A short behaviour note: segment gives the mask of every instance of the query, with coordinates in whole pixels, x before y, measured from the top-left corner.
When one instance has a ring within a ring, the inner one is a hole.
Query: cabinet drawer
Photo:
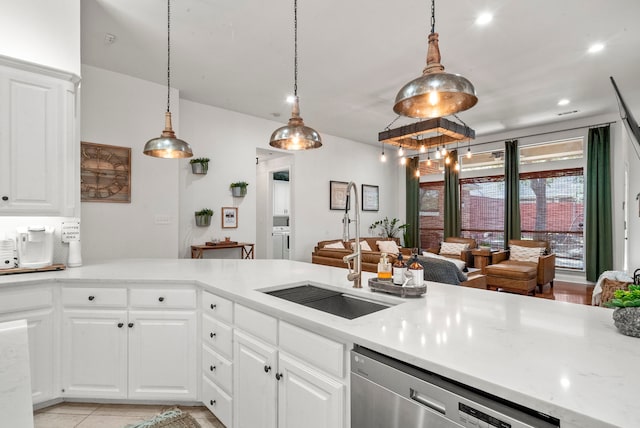
[[[202,351],[202,368],[203,374],[228,393],[232,393],[232,363],[216,353],[206,346],[203,346]]]
[[[196,290],[153,289],[132,289],[130,292],[130,303],[132,307],[160,309],[167,308],[176,308],[191,309],[196,307]]]
[[[96,288],[83,287],[81,288],[62,288],[62,305],[67,306],[94,307],[127,307],[127,290],[124,288]]]
[[[255,336],[271,344],[277,344],[277,319],[268,315],[262,313],[245,307],[240,305],[236,305],[235,314],[235,322],[236,326],[245,331],[251,333]]]
[[[280,322],[279,333],[279,344],[281,349],[319,368],[328,373],[341,378],[345,376],[344,370],[345,364],[345,345],[341,343],[331,340],[319,335],[284,322]]]
[[[230,359],[232,356],[232,328],[228,325],[204,315],[202,318],[202,334],[203,342],[219,353]]]
[[[0,313],[7,313],[47,307],[51,307],[53,303],[53,293],[52,289],[48,288],[46,289],[14,290],[1,291],[0,296]]]
[[[223,298],[208,292],[203,292],[202,305],[203,303],[203,313],[230,324],[233,323],[233,303],[229,300]]]
[[[202,397],[204,405],[227,427],[232,427],[232,399],[208,379],[204,375],[202,385]]]

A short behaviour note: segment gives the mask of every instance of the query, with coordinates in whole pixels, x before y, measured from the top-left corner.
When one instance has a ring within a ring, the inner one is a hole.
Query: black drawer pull
[[[271,370],[271,366],[269,366],[265,365],[264,368],[265,373],[267,373]]]
[[[92,295],[88,297],[89,302],[90,301],[93,301],[95,298],[96,297]]]
[[[212,406],[216,404],[216,400],[210,400],[210,405],[212,405]]]
[[[212,372],[216,370],[216,366],[211,365],[210,367],[210,371],[212,371]]]
[[[128,327],[131,328],[134,326],[134,323],[132,322],[128,324]]]
[[[216,304],[211,304],[210,306],[212,310],[215,310],[217,306]]]
[[[216,333],[212,332],[210,334],[211,339],[212,338],[216,337]]]
[[[121,322],[117,324],[118,328],[122,328],[124,325],[125,324]]]
[[[283,374],[281,373],[276,373],[276,375],[275,376],[278,381],[282,379],[281,378],[283,377]]]
[[[166,299],[164,297],[159,297],[159,302],[162,302]]]
[[[2,200],[4,201],[8,201],[9,200],[8,196],[2,196]]]

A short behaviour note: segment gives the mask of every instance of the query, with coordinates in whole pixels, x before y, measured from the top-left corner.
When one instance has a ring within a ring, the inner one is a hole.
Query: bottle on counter
[[[392,267],[389,261],[386,253],[382,253],[380,260],[378,264],[377,273],[377,278],[381,280],[390,280],[392,277]]]
[[[392,269],[392,278],[393,284],[402,286],[404,282],[405,278],[405,274],[407,270],[407,266],[403,259],[402,253],[399,253],[397,259],[393,264]]]
[[[423,285],[424,277],[424,271],[423,266],[419,263],[417,254],[414,254],[409,264],[408,269],[409,275],[411,279],[407,285],[415,287],[420,287]]]

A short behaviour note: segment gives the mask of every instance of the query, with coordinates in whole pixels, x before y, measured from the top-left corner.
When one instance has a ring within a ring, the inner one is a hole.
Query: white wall
[[[50,67],[72,73],[79,76],[81,72],[80,45],[80,0],[58,0],[54,1],[32,0],[22,0],[18,1],[3,1],[0,16],[0,55],[6,56]]]
[[[185,167],[184,163],[174,159],[153,158],[142,154],[143,146],[148,140],[159,136],[164,127],[164,112],[166,108],[166,86],[160,85],[98,68],[83,65],[81,139],[88,142],[127,147],[131,147],[131,203],[114,203],[82,202],[81,238],[84,262],[125,257],[167,257],[174,258],[178,256],[179,198],[179,169]],[[172,90],[172,104],[173,126],[177,136],[181,138],[179,122],[180,114],[177,90]],[[169,224],[155,224],[163,217],[168,218]]]

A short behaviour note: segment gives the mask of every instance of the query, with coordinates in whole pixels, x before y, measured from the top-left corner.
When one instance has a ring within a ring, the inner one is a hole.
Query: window
[[[495,248],[502,248],[504,240],[504,176],[493,176],[460,180],[461,223],[461,236],[476,239],[478,245],[485,244]]]
[[[444,223],[444,181],[437,182],[420,183],[420,212],[419,221],[420,247],[424,249],[431,248],[438,248],[443,239]]]

